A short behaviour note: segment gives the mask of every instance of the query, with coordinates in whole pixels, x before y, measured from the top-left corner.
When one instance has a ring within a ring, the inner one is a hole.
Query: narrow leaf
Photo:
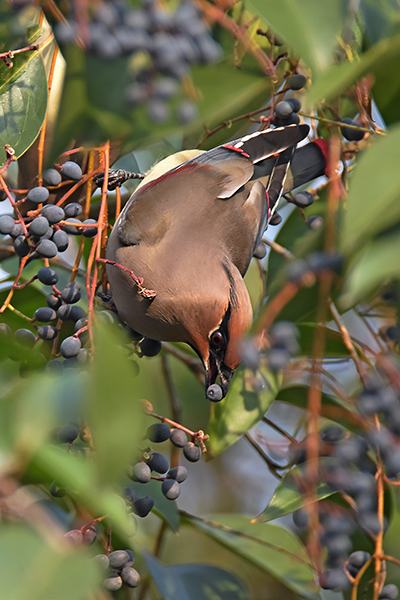
[[[288,588],[305,597],[314,600],[320,597],[318,593],[319,589],[315,583],[315,574],[310,564],[305,550],[298,538],[291,532],[277,525],[252,523],[243,515],[213,515],[210,520],[193,518],[185,513],[185,518],[191,525],[200,530],[231,551],[256,565],[270,574]]]

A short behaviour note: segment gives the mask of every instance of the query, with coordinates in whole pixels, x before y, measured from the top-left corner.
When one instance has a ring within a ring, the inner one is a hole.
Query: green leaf
[[[265,369],[259,371],[263,384],[263,388],[260,392],[254,391],[261,382],[256,380],[254,375],[250,370],[244,369],[238,371],[234,378],[227,396],[223,401],[214,407],[214,413],[209,425],[210,442],[208,448],[211,455],[215,456],[235,442],[262,418],[274,400],[279,390],[281,379],[280,374],[273,374]]]
[[[341,308],[348,308],[353,306],[359,302],[369,299],[374,292],[382,285],[391,280],[400,278],[400,264],[396,259],[400,254],[400,242],[399,231],[391,235],[386,235],[373,240],[368,245],[350,264],[345,281],[345,286],[343,295],[340,299]]]
[[[271,26],[274,32],[283,38],[298,54],[311,69],[315,73],[324,72],[331,64],[334,50],[337,43],[337,38],[344,23],[347,10],[347,3],[343,0],[322,0],[318,2],[311,0],[282,0],[278,3],[274,0],[251,0],[251,4],[254,8],[256,13],[265,18]]]
[[[14,150],[17,159],[32,145],[38,135],[46,115],[48,91],[46,74],[42,58],[38,51],[21,53],[14,58],[14,65],[11,69],[7,68],[4,62],[0,60],[0,165],[3,165],[7,157],[3,145],[9,144]]]
[[[396,126],[389,131],[388,135],[375,141],[371,148],[361,156],[349,185],[349,192],[347,200],[347,211],[345,215],[341,239],[342,248],[349,256],[357,248],[369,241],[373,236],[400,221],[400,171],[398,167],[398,150],[400,146],[400,126]]]
[[[159,591],[165,600],[247,600],[249,596],[246,588],[239,578],[224,569],[206,564],[190,564],[163,566],[153,555],[146,553],[145,557],[147,565]]]
[[[174,565],[166,568],[177,578],[182,582],[189,596],[190,600],[248,600],[249,597],[247,589],[243,582],[237,577],[228,571],[224,569],[211,565],[205,564],[185,564],[181,565]]]
[[[315,581],[315,574],[311,566],[305,550],[298,538],[291,532],[278,525],[253,523],[246,517],[241,515],[213,515],[210,520],[193,518],[189,514],[183,513],[186,521],[231,551],[261,568],[288,588],[306,598],[315,599],[320,598]]]
[[[70,496],[90,513],[96,517],[107,516],[107,520],[111,523],[114,534],[120,537],[130,548],[131,538],[135,531],[134,522],[120,496],[115,493],[114,489],[106,486],[102,482],[98,482],[96,469],[93,463],[75,455],[67,454],[65,450],[48,444],[40,447],[33,457],[27,473],[32,472],[48,481],[56,479],[59,486],[65,488]]]
[[[89,551],[76,547],[70,548],[63,542],[61,532],[58,543],[54,543],[50,546],[30,527],[20,525],[8,524],[0,534],[0,576],[2,583],[2,596],[8,600],[42,600],[46,599],[59,600],[85,600],[96,592],[101,583],[101,574]]]
[[[95,331],[95,357],[90,370],[90,392],[87,396],[86,414],[95,449],[94,462],[97,472],[99,482],[115,483],[121,480],[126,472],[127,466],[131,464],[138,452],[139,441],[143,434],[144,415],[141,399],[144,395],[142,391],[143,387],[141,376],[136,377],[131,362],[128,358],[122,345],[128,341],[123,335],[117,335],[117,328],[112,327],[101,324]]]
[[[305,504],[305,497],[302,483],[305,477],[305,472],[308,467],[309,464],[295,467],[286,473],[278,485],[273,496],[265,510],[257,517],[257,522],[267,522],[291,513],[306,505]],[[319,483],[316,489],[316,498],[319,500],[329,497],[334,493],[330,487],[325,483]]]
[[[394,64],[398,64],[400,57],[400,34],[392,38],[383,40],[374,46],[363,55],[360,59],[350,63],[344,62],[337,65],[333,65],[322,74],[318,76],[309,91],[307,102],[308,107],[315,105],[324,100],[328,101],[337,96],[343,93],[358,80],[367,74],[372,73],[377,82],[382,75],[386,80],[394,72],[389,69]],[[386,88],[386,94],[392,95],[391,88],[398,89],[398,79],[391,77],[389,88]]]
[[[309,387],[305,385],[287,385],[287,387],[283,387],[278,393],[277,400],[288,403],[301,408],[307,409],[308,399]],[[345,399],[333,394],[328,394],[324,392],[322,395],[323,404],[327,406],[333,406],[338,405],[350,411],[355,411],[354,405],[353,405]]]
[[[144,555],[147,566],[154,581],[161,595],[164,600],[191,600],[179,578],[174,577],[173,573],[151,554],[147,552]]]

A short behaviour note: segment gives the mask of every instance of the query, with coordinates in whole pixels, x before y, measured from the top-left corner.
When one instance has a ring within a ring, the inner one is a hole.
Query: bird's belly
[[[117,266],[107,265],[107,273],[116,307],[121,318],[132,328],[148,338],[166,341],[186,341],[185,332],[166,308],[165,301],[166,289],[156,289],[154,282],[161,279],[149,265],[149,260],[145,259],[147,253],[151,263],[151,250],[147,248],[129,246],[131,247],[120,247],[112,257],[114,261],[133,272],[136,277],[143,279],[143,288],[155,290],[156,296],[152,299],[147,299],[130,274]]]

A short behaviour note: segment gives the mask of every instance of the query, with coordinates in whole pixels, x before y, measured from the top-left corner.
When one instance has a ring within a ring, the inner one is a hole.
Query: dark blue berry
[[[191,462],[197,462],[201,457],[201,449],[200,447],[197,443],[189,442],[184,446],[183,451],[183,453],[186,459]]]
[[[13,218],[11,216],[7,215],[3,215],[1,216],[0,217],[0,233],[4,235],[10,234],[13,230],[15,226],[15,222]]]
[[[50,240],[44,239],[39,242],[39,243],[36,248],[37,253],[41,256],[45,258],[52,258],[56,256],[58,251],[56,244]]]
[[[76,356],[81,348],[81,342],[79,338],[75,338],[70,336],[63,340],[60,346],[60,351],[61,355],[65,358],[71,358]]]
[[[169,439],[171,434],[171,430],[169,426],[165,423],[154,423],[147,428],[146,437],[151,441],[155,443],[161,443]]]
[[[43,172],[43,180],[46,185],[51,186],[57,186],[61,183],[62,177],[61,179],[61,174],[56,170],[52,168],[48,169]]]
[[[34,318],[38,321],[45,323],[52,321],[52,320],[56,319],[56,313],[52,308],[48,307],[41,307],[36,310],[34,314]]]
[[[37,276],[40,282],[46,285],[55,285],[58,281],[58,276],[54,269],[53,269],[49,267],[43,267],[38,270]]]
[[[179,497],[181,490],[180,485],[176,480],[172,479],[165,479],[162,483],[161,489],[163,494],[167,499],[171,500],[175,500]]]
[[[46,203],[49,197],[49,192],[47,188],[43,187],[34,187],[28,192],[27,197],[28,201],[32,202],[36,204],[41,204]]]
[[[82,171],[80,166],[76,163],[72,161],[66,161],[62,166],[61,170],[61,174],[63,178],[68,180],[79,181],[82,177]]]

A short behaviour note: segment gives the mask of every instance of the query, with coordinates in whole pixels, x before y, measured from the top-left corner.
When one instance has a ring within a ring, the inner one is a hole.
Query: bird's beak
[[[224,362],[219,360],[214,356],[210,353],[207,361],[205,365],[205,389],[207,390],[209,386],[215,383],[219,375],[220,382],[219,380],[223,393],[223,398],[227,395],[230,385],[232,379],[234,374],[234,370],[226,366]]]

